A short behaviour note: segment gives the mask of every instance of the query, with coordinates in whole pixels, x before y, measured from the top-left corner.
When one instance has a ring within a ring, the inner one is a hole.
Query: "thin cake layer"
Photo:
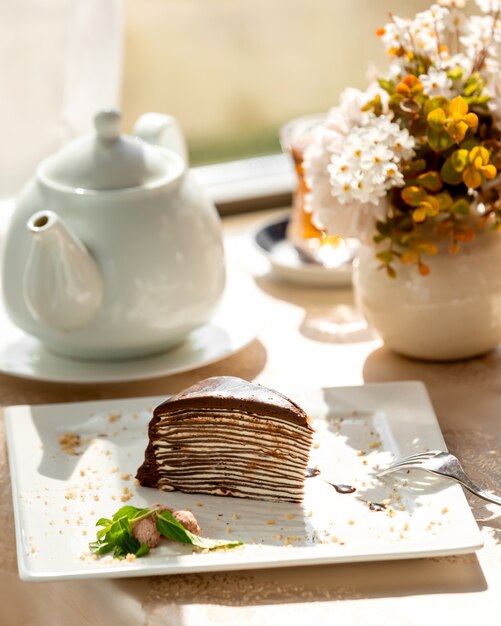
[[[160,488],[167,491],[178,490],[189,493],[201,493],[273,500],[302,501],[304,481],[313,431],[303,410],[285,396],[261,386],[230,377],[218,377],[203,381],[163,403],[155,409],[149,428],[149,442],[143,465],[139,468],[137,476],[142,485]]]

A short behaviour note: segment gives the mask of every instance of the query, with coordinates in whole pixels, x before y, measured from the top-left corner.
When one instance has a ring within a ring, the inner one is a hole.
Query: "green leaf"
[[[112,524],[112,521],[106,518],[101,518],[96,522],[96,526],[108,526]]]
[[[150,550],[149,546],[145,543],[141,543],[139,549],[136,551],[135,556],[139,558],[148,554]]]
[[[157,514],[156,525],[159,532],[165,537],[182,543],[194,545],[199,548],[211,550],[222,547],[234,547],[243,544],[238,541],[229,542],[225,540],[214,540],[201,537],[192,533],[184,528],[184,526],[177,521],[169,511],[162,511]]]
[[[449,158],[451,167],[458,172],[462,172],[466,166],[468,161],[469,151],[465,149],[460,149],[453,152]]]
[[[417,159],[410,162],[403,167],[403,174],[406,179],[411,179],[422,173],[426,167],[426,161],[423,159]]]
[[[430,191],[439,191],[442,187],[442,182],[439,173],[435,171],[430,171],[417,176],[417,183],[421,186]]]
[[[411,232],[412,233],[406,233],[400,237],[400,245],[404,246],[411,242],[415,239],[415,234]]]
[[[402,190],[401,196],[404,202],[409,205],[413,207],[417,207],[427,195],[425,191],[422,187],[414,186],[407,186]]]
[[[123,507],[113,515],[112,519],[100,518],[96,524],[103,527],[96,533],[96,541],[90,543],[89,546],[92,551],[99,555],[108,553],[113,551],[113,555],[118,558],[122,558],[131,553],[136,554],[142,545],[133,537],[128,517],[129,518],[137,517],[143,511],[149,512],[148,509],[137,509],[134,507]]]
[[[394,110],[395,109],[399,109],[401,101],[405,98],[400,93],[395,93],[391,95],[391,96],[388,103],[390,109]]]
[[[463,95],[466,97],[472,96],[477,91],[478,87],[478,85],[474,82],[470,82],[470,84],[465,84],[463,91]]]
[[[425,116],[419,115],[411,119],[408,126],[408,129],[411,134],[416,137],[421,137],[427,134],[428,126]]]
[[[113,516],[111,520],[104,518],[98,519],[98,524],[103,527],[97,533],[96,541],[89,543],[89,548],[98,555],[106,554],[112,552],[114,557],[123,558],[132,553],[137,557],[145,556],[150,550],[147,544],[139,542],[132,534],[133,525],[143,518],[151,516],[156,519],[157,528],[162,535],[172,540],[202,548],[211,550],[221,547],[232,547],[243,544],[239,541],[213,540],[197,536],[190,532],[167,511],[161,511],[157,508],[150,508],[142,509],[131,506],[123,506]]]
[[[463,90],[463,95],[467,97],[475,95],[481,95],[482,90],[485,86],[485,82],[479,74],[475,72],[467,79],[464,85]]]
[[[136,507],[128,505],[122,507],[113,515],[112,520],[116,521],[123,517],[127,518],[128,520],[132,520],[136,518],[145,514],[151,514],[151,509],[140,509]]]
[[[439,204],[439,210],[442,211],[448,211],[451,207],[453,202],[449,192],[445,191],[436,195],[435,197]]]
[[[460,144],[460,149],[464,149],[469,151],[475,147],[479,146],[481,144],[476,140],[472,138],[471,138],[464,141]]]
[[[455,143],[451,136],[445,131],[440,131],[430,128],[428,131],[428,142],[431,149],[436,152],[440,152],[446,150]]]
[[[461,79],[464,73],[464,69],[459,66],[455,66],[457,67],[452,68],[447,71],[447,77],[451,79],[452,80],[456,80]]]
[[[388,265],[386,267],[386,271],[388,276],[393,279],[396,278],[397,275],[395,270],[392,266]]]
[[[140,547],[139,541],[132,536],[131,528],[128,519],[124,516],[114,522],[106,536],[106,540],[113,544],[115,547],[114,555],[118,557],[123,557],[130,553],[135,554]]]
[[[113,544],[108,543],[104,543],[97,541],[89,543],[89,547],[91,551],[99,555],[107,554],[107,553],[111,552],[114,548]]]
[[[462,182],[462,173],[457,171],[451,164],[451,160],[449,157],[444,163],[440,171],[440,175],[443,181],[448,184],[456,185]]]
[[[431,98],[426,101],[424,107],[424,114],[427,116],[429,113],[438,108],[444,109],[449,103],[448,99],[442,96],[436,96],[438,97]]]
[[[452,204],[451,211],[456,214],[463,215],[468,215],[470,211],[470,204],[466,198],[459,198]]]
[[[444,109],[440,108],[436,108],[430,112],[427,116],[427,121],[431,128],[436,131],[442,131],[446,122],[446,115]]]
[[[411,216],[407,216],[402,219],[400,223],[400,227],[403,231],[408,230],[412,230],[414,227],[414,223]]]
[[[466,97],[464,98],[468,105],[470,109],[474,106],[486,109],[487,105],[491,99],[491,97],[487,95],[481,95],[483,96],[478,96]]]
[[[378,232],[382,235],[388,236],[391,232],[391,228],[389,224],[385,222],[379,220],[377,221],[376,222],[376,228]]]
[[[376,257],[385,264],[388,264],[392,262],[393,258],[393,252],[390,250],[386,250],[376,254]]]
[[[389,95],[392,95],[395,91],[395,85],[394,81],[387,80],[382,78],[377,80],[381,88],[386,91]]]

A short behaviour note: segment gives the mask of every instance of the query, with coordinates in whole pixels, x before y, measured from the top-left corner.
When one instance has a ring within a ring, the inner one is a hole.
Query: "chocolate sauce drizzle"
[[[323,481],[330,485],[335,489],[337,493],[342,494],[350,494],[356,492],[356,488],[350,485],[342,484],[335,484],[328,481],[322,478]],[[380,512],[386,510],[387,506],[386,504],[375,502],[368,500],[363,500],[368,506],[369,510],[376,512]],[[318,476],[321,472],[318,468],[312,467],[308,467],[305,474],[306,478],[312,478]]]
[[[318,476],[320,474],[320,470],[317,468],[311,467],[307,467],[306,470],[305,476],[306,478],[310,478]]]
[[[381,503],[374,502],[368,501],[369,509],[372,511],[378,512],[383,511],[386,509],[386,505]]]
[[[352,486],[344,484],[336,484],[325,481],[335,489],[337,493],[342,494],[348,494],[356,492],[356,488]]]
[[[343,484],[335,484],[325,480],[326,479],[320,479],[333,487],[338,493],[343,494],[348,494],[356,492],[356,488],[349,485]],[[306,470],[306,478],[310,478],[318,476],[322,472],[318,468],[308,467]]]

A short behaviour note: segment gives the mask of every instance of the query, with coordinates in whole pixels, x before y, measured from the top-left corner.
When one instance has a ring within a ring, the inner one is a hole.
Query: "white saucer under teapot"
[[[68,357],[90,359],[114,359],[138,357],[168,349],[183,340],[191,331],[207,322],[215,311],[224,289],[225,269],[220,221],[212,203],[196,185],[188,170],[184,139],[175,118],[154,113],[145,114],[135,123],[135,137],[120,134],[120,113],[112,109],[99,112],[95,118],[96,132],[91,136],[76,140],[40,164],[35,175],[19,196],[5,242],[3,269],[3,286],[5,306],[13,322],[26,332],[38,338],[51,349]]]

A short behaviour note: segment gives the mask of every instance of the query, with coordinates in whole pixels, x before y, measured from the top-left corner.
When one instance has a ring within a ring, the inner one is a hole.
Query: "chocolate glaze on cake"
[[[149,442],[145,454],[145,461],[137,471],[137,478],[143,486],[154,487],[167,491],[179,490],[188,493],[198,493],[270,500],[300,502],[303,496],[303,489],[313,430],[304,411],[287,397],[271,389],[233,377],[215,377],[201,381],[158,406],[149,425]]]

